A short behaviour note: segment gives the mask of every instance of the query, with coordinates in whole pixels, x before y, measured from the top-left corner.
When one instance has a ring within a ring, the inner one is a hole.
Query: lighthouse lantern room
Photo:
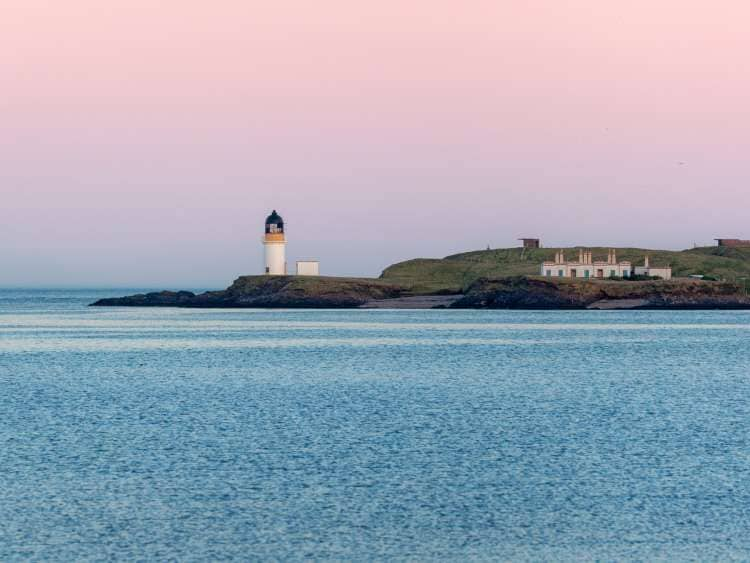
[[[283,219],[274,209],[271,214],[267,218],[265,224],[265,234],[263,239],[265,264],[264,273],[267,275],[287,275],[285,251],[287,241],[285,237]]]

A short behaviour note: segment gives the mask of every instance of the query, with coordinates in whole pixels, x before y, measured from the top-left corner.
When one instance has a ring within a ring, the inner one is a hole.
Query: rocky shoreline
[[[353,278],[279,276],[245,276],[238,278],[228,289],[197,294],[187,291],[166,291],[115,298],[100,299],[91,306],[166,307],[201,308],[357,308],[369,302],[402,297],[403,291],[401,287],[383,281]]]
[[[281,276],[242,276],[225,290],[197,294],[186,291],[167,291],[98,300],[93,306],[212,308],[334,308],[413,309],[447,308],[476,309],[750,309],[750,298],[741,286],[728,282],[710,282],[694,280],[648,281],[556,280],[526,276],[481,279],[471,284],[463,293],[451,295],[416,294],[408,288],[379,279]]]
[[[467,290],[464,296],[453,304],[453,308],[490,309],[599,309],[603,310],[622,309],[750,309],[750,298],[742,287],[733,283],[681,279],[666,281],[658,280],[646,281],[562,280],[520,276],[511,278],[481,279],[473,283]]]

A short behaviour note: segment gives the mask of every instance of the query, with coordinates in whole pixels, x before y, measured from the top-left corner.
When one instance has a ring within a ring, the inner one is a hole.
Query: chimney
[[[647,254],[645,257],[644,264],[645,268],[650,268],[650,262],[649,257]]]

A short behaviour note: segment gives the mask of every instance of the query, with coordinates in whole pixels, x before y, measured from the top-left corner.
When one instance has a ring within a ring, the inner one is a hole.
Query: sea
[[[96,298],[134,293],[126,290],[0,290],[0,561],[447,560],[575,561],[582,560],[750,560],[750,312],[708,311],[237,310],[87,307]]]

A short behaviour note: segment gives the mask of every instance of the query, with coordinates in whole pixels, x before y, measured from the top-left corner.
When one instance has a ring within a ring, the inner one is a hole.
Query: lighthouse
[[[267,275],[287,275],[285,251],[286,243],[283,218],[274,210],[267,218],[265,224],[265,234],[263,238],[265,264],[264,273]]]

